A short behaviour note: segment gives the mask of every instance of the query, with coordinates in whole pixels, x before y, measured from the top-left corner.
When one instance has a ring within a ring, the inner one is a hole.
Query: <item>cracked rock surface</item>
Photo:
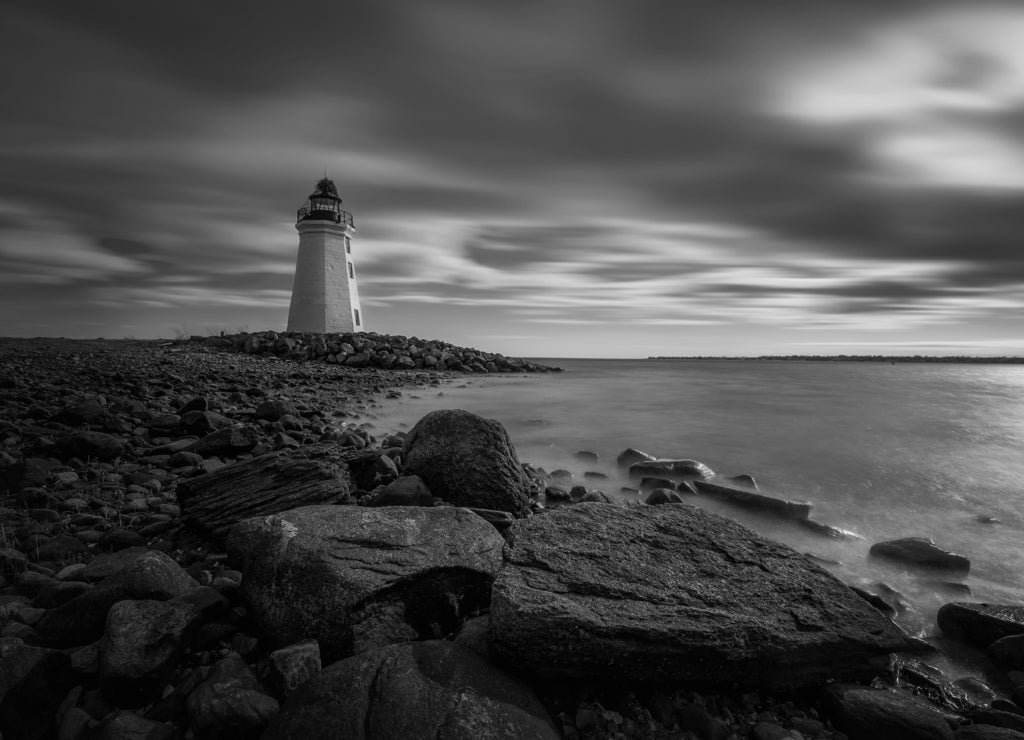
[[[468,510],[451,507],[384,507],[310,506],[271,516],[249,519],[234,527],[228,540],[229,554],[243,564],[243,590],[260,626],[283,644],[314,637],[329,660],[398,641],[450,635],[464,619],[486,608],[495,574],[501,566],[504,540],[488,522]]]
[[[904,633],[841,582],[787,546],[769,540],[721,516],[688,506],[629,507],[592,503],[517,522],[511,531],[505,566],[494,584],[491,609],[491,648],[501,659],[524,669],[552,676],[599,677],[652,682],[689,681],[796,689],[836,677],[871,677],[874,659],[907,646]]]

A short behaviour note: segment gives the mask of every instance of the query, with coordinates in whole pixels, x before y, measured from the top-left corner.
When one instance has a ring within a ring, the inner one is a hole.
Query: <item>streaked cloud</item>
[[[788,0],[780,5],[729,0],[711,5],[591,2],[484,5],[458,0],[413,5],[387,0],[249,8],[242,34],[233,8],[183,3],[163,8],[157,24],[148,9],[119,0],[99,8],[60,3],[14,3],[0,32],[0,233],[1,333],[164,334],[185,324],[220,328],[284,326],[295,253],[294,212],[324,169],[335,179],[358,227],[354,256],[369,327],[401,334],[435,335],[476,347],[502,336],[511,344],[489,349],[524,354],[590,353],[584,331],[598,331],[604,352],[644,355],[677,341],[681,354],[793,346],[807,333],[873,334],[880,346],[912,346],[919,333],[941,333],[966,347],[1002,347],[1024,303],[1024,208],[1024,10],[1017,3],[907,0],[889,4]]]

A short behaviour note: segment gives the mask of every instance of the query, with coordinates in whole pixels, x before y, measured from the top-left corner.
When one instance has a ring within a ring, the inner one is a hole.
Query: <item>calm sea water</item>
[[[457,380],[441,388],[410,393],[383,406],[376,430],[408,429],[424,414],[437,408],[462,408],[499,421],[507,427],[521,459],[551,469],[568,468],[581,480],[585,470],[597,470],[613,477],[587,486],[617,493],[626,482],[615,471],[615,456],[632,446],[659,457],[698,458],[722,476],[751,473],[764,494],[813,502],[812,518],[861,534],[864,539],[847,543],[814,535],[792,524],[701,499],[696,501],[803,552],[840,562],[826,567],[847,583],[873,588],[881,581],[901,592],[911,607],[899,620],[916,634],[932,634],[935,609],[949,600],[1024,602],[1024,366],[787,362],[560,360],[547,362],[566,368],[563,374],[523,376],[505,375]],[[870,543],[904,536],[930,536],[942,547],[967,555],[972,562],[967,598],[934,577],[867,559]],[[602,462],[586,465],[572,458],[578,449],[598,452]],[[979,515],[998,518],[996,525],[978,522]]]

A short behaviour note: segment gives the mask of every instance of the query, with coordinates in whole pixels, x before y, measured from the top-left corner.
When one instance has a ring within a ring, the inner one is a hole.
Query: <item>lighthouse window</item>
[[[360,317],[360,313],[358,309],[354,309],[355,323],[356,327],[361,325]]]
[[[345,237],[345,242],[346,252],[350,254],[351,252],[351,248],[350,239],[347,237]]]
[[[354,278],[354,269],[352,263],[348,263],[348,268],[349,276],[350,278]]]

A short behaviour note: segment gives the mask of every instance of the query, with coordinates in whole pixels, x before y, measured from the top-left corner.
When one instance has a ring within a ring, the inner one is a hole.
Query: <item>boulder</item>
[[[654,456],[634,448],[628,448],[617,456],[616,463],[618,468],[627,470],[633,463],[653,461],[657,459]]]
[[[1005,637],[1024,634],[1024,606],[958,602],[944,604],[937,612],[937,623],[942,632],[949,638],[972,645],[984,650],[998,640]]]
[[[198,737],[212,739],[226,738],[257,739],[280,710],[278,702],[264,691],[256,678],[238,653],[230,653],[215,664],[207,679],[187,697],[186,706],[192,727]]]
[[[366,740],[377,738],[441,738],[445,740],[478,740],[485,738],[559,739],[560,735],[543,706],[526,683],[492,666],[480,655],[443,640],[385,646],[335,663],[316,676],[286,701],[281,711],[264,736],[264,740],[335,738]]]
[[[118,710],[104,717],[95,729],[86,736],[91,740],[175,740],[179,736],[169,725],[140,716],[134,712]]]
[[[667,488],[654,488],[643,502],[648,505],[681,504],[686,503],[681,495],[674,490]]]
[[[178,429],[184,434],[200,436],[208,435],[217,430],[228,429],[234,426],[234,422],[223,415],[212,411],[204,411],[194,410],[181,415],[178,424]]]
[[[259,434],[257,430],[251,427],[232,427],[217,430],[189,444],[183,451],[196,453],[204,457],[217,456],[233,457],[251,450],[259,443]]]
[[[1024,634],[1016,634],[995,640],[988,646],[987,650],[990,657],[999,664],[1014,670],[1024,670]]]
[[[970,562],[967,557],[947,551],[937,546],[931,538],[909,537],[872,544],[869,555],[924,568],[949,571],[965,575],[970,571]]]
[[[625,507],[597,504],[581,504],[517,522],[509,534],[505,565],[494,583],[491,607],[491,645],[494,653],[509,664],[538,675],[651,682],[699,681],[707,686],[735,684],[779,690],[819,685],[828,678],[871,678],[879,656],[908,647],[909,640],[889,621],[834,577],[788,547],[762,537],[721,516],[690,506]]]
[[[823,707],[836,726],[852,740],[954,740],[954,733],[941,713],[927,701],[907,693],[847,684],[836,684],[826,689],[823,699]]]
[[[370,496],[360,502],[364,505],[369,506],[433,506],[433,495],[419,476],[410,475],[401,477],[373,491]]]
[[[116,603],[128,599],[144,599],[167,600],[195,589],[199,585],[176,562],[163,552],[150,550],[113,575],[109,576],[87,592],[45,613],[35,627],[45,644],[55,647],[69,647],[83,645],[99,639],[103,633],[109,609]]]
[[[277,421],[287,415],[297,416],[298,412],[292,403],[286,400],[280,399],[266,400],[255,409],[255,416],[259,419],[271,421]]]
[[[954,736],[956,740],[1024,740],[1024,732],[1012,729],[982,724],[974,724],[964,726],[958,729]]]
[[[124,446],[120,438],[109,434],[92,431],[81,431],[57,439],[57,448],[65,459],[76,457],[83,459],[94,458],[101,461],[109,461],[120,457],[124,451]]]
[[[187,640],[199,620],[200,610],[192,604],[169,601],[141,600],[126,600],[114,604],[108,612],[105,631],[99,645],[100,667],[100,680],[104,693],[119,706],[138,706],[159,697],[176,667]]]
[[[1017,711],[1007,711],[990,708],[979,707],[973,714],[972,719],[975,724],[992,726],[996,727],[1012,729],[1020,732],[1024,732],[1024,716]]]
[[[508,511],[519,518],[530,515],[529,483],[506,431],[498,421],[484,419],[464,410],[438,410],[425,415],[406,436],[403,456],[404,474],[419,476],[434,495],[458,506]]]
[[[181,481],[177,488],[177,497],[185,523],[220,544],[224,542],[231,527],[244,519],[278,513],[303,506],[318,504],[341,504],[347,501],[354,486],[347,464],[328,455],[326,450],[305,450],[295,453],[273,453],[229,465],[209,473]]]
[[[675,491],[677,487],[675,482],[665,478],[648,477],[644,477],[640,480],[638,488],[641,493],[647,493],[661,488]]]
[[[120,571],[150,551],[143,547],[130,547],[114,552],[98,554],[85,566],[80,576],[83,581],[94,583],[102,580]]]
[[[257,622],[281,646],[309,638],[315,639],[328,662],[374,647],[400,641],[438,637],[453,633],[461,621],[488,606],[491,583],[502,562],[503,539],[487,521],[468,510],[452,507],[396,507],[310,506],[271,516],[246,520],[233,529],[228,541],[228,553],[243,566],[242,588]]]
[[[808,518],[812,506],[809,502],[779,499],[749,490],[741,489],[696,480],[692,482],[698,493],[721,500],[734,505],[794,520],[803,520]]]
[[[9,740],[34,740],[51,736],[50,725],[60,705],[74,681],[70,659],[64,652],[27,645],[18,638],[0,637],[0,720],[3,736]]]
[[[629,466],[628,472],[630,479],[636,479],[648,476],[667,478],[674,481],[700,479],[705,480],[713,477],[714,473],[709,467],[698,461],[689,459],[679,459],[675,460],[663,459],[635,462]]]

